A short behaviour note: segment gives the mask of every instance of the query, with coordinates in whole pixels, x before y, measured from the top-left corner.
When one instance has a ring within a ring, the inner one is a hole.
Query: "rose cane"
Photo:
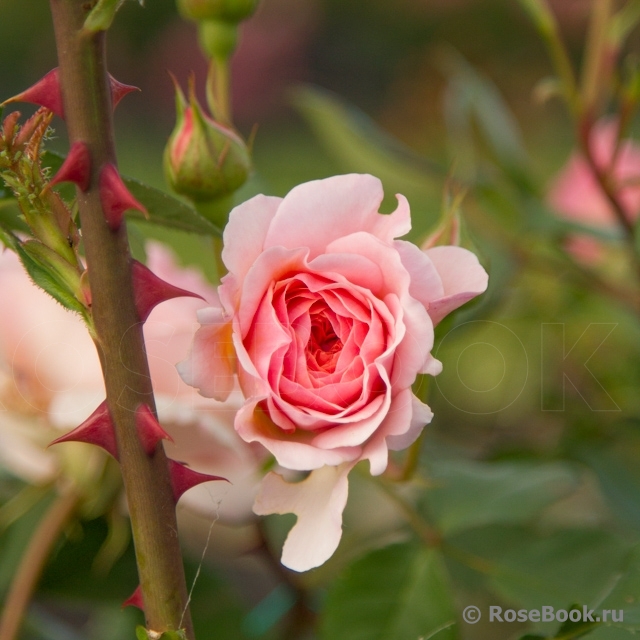
[[[185,637],[192,639],[193,635],[175,517],[176,479],[183,473],[176,463],[169,466],[160,441],[164,434],[155,417],[155,405],[143,340],[142,325],[152,307],[167,297],[168,288],[144,267],[133,262],[130,258],[123,212],[130,208],[143,208],[128,192],[117,171],[112,122],[112,105],[121,97],[113,88],[106,70],[104,29],[110,22],[95,21],[91,5],[80,0],[50,0],[60,67],[31,89],[30,98],[64,116],[68,127],[71,151],[62,179],[75,182],[90,285],[91,316],[105,381],[107,399],[76,432],[76,438],[97,442],[120,460],[130,513],[147,625],[154,632],[185,630]]]

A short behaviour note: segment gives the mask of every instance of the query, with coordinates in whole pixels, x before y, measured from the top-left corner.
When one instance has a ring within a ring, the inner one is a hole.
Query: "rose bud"
[[[176,87],[177,123],[165,149],[164,158],[165,177],[173,190],[197,202],[206,202],[221,199],[232,194],[246,182],[251,166],[250,155],[246,145],[239,135],[231,129],[216,122],[205,114],[195,97],[194,90],[191,86],[188,105],[180,89]]]
[[[178,0],[177,5],[182,16],[187,19],[195,21],[210,20],[220,20],[228,22],[238,22],[249,17],[255,10],[258,0]]]

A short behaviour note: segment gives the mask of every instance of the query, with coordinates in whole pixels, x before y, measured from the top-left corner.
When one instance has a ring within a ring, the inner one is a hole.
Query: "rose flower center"
[[[343,343],[337,335],[332,324],[325,314],[321,312],[319,313],[314,313],[311,318],[311,329],[309,338],[306,348],[307,363],[311,368],[324,371],[328,373],[334,372],[338,358],[343,347]]]

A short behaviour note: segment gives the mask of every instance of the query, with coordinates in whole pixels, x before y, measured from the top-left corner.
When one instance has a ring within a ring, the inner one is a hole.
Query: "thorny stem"
[[[7,596],[0,621],[0,640],[13,640],[17,637],[23,618],[48,557],[62,530],[73,514],[79,502],[78,494],[74,491],[70,490],[58,496],[40,522],[23,555]]]
[[[117,445],[130,516],[148,629],[158,632],[177,630],[182,621],[188,640],[195,640],[187,604],[187,590],[177,532],[175,507],[166,456],[159,444],[151,457],[146,455],[138,438],[134,411],[143,402],[156,411],[140,322],[135,309],[131,269],[131,261],[124,222],[116,232],[107,225],[102,209],[99,187],[100,170],[108,163],[116,164],[113,130],[111,97],[105,57],[105,32],[83,32],[84,21],[92,5],[82,0],[50,0],[55,33],[65,114],[71,144],[80,140],[88,146],[91,159],[91,181],[87,192],[78,191],[78,206],[92,297],[92,312],[110,412],[115,426]]]

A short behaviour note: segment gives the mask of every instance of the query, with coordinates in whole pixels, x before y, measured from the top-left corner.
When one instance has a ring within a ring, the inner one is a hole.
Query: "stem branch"
[[[14,640],[17,636],[25,613],[48,557],[62,530],[76,509],[79,499],[76,491],[69,491],[58,496],[40,522],[25,551],[11,585],[0,621],[0,640]]]

